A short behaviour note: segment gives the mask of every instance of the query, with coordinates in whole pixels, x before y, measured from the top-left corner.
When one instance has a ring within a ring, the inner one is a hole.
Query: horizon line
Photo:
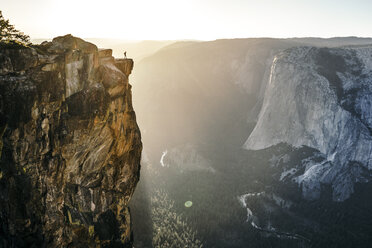
[[[260,36],[254,37],[256,36],[248,37],[236,37],[232,38],[232,37],[209,39],[195,39],[191,38],[175,39],[129,39],[121,38],[99,37],[83,37],[72,35],[76,37],[83,39],[93,39],[108,40],[117,41],[132,42],[134,43],[144,41],[157,41],[161,42],[172,41],[211,41],[222,40],[245,39],[328,39],[347,38],[370,39],[372,39],[372,37],[357,36],[353,35],[347,36],[332,36],[328,37],[320,36],[300,36],[280,37]],[[30,36],[30,40],[42,40],[46,41],[51,40],[57,37],[63,36],[65,35],[58,35],[58,36],[47,38],[43,37],[45,38],[40,37],[34,38]]]

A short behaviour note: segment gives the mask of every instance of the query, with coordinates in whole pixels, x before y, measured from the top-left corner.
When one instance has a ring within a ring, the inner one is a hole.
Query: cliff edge
[[[133,61],[129,59],[114,60],[111,49],[99,50],[95,45],[69,35],[65,35],[31,48],[0,48],[0,200],[0,247],[131,247],[132,242],[130,214],[128,204],[139,179],[140,161],[142,146],[140,133],[132,106],[131,89],[128,79],[133,67]]]

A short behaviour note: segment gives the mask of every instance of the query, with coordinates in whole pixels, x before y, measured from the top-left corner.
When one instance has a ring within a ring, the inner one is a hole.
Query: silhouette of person
[[[125,50],[124,55],[125,60],[127,57],[126,53],[127,53]]]

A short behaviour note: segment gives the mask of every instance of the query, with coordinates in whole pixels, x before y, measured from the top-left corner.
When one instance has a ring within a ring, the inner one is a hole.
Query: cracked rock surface
[[[114,59],[110,49],[98,50],[95,45],[69,35],[65,35],[31,48],[1,48],[0,53],[0,209],[0,247],[132,247],[131,222],[128,205],[139,178],[141,152],[142,148],[141,137],[132,105],[131,88],[128,79],[134,63],[131,59]]]

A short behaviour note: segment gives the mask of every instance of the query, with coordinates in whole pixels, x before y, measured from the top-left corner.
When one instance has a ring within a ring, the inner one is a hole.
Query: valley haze
[[[372,2],[367,0],[312,0],[202,0],[105,0],[64,0],[0,0],[0,248],[56,247],[191,248],[314,248],[366,248],[372,243],[372,35]]]

